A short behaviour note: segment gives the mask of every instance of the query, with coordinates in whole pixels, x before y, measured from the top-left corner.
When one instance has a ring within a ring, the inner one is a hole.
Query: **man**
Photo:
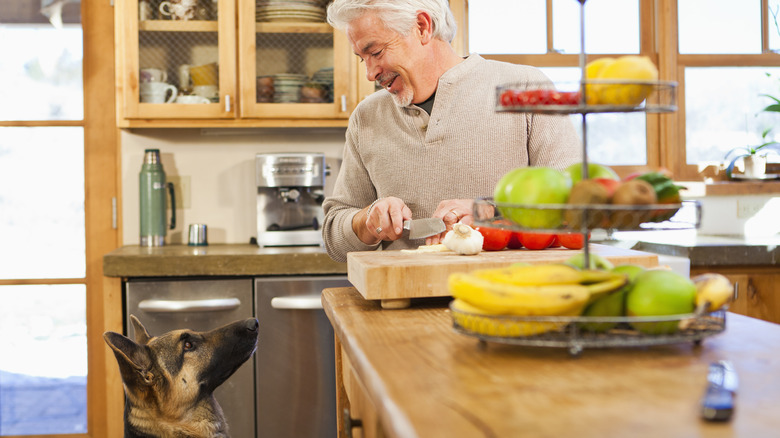
[[[395,0],[391,2],[371,0],[335,0],[328,8],[328,21],[336,28],[344,30],[354,52],[366,64],[367,78],[385,88],[368,97],[358,105],[350,118],[341,168],[333,193],[323,204],[325,215],[323,235],[328,253],[336,261],[346,261],[346,252],[374,250],[381,244],[384,249],[399,249],[440,242],[444,234],[413,242],[402,236],[403,220],[430,217],[442,218],[449,230],[456,222],[473,223],[472,206],[474,198],[492,196],[495,184],[510,169],[526,166],[547,166],[561,169],[581,158],[581,144],[568,117],[496,112],[496,86],[513,83],[533,87],[549,81],[537,68],[485,60],[475,53],[463,58],[456,54],[450,43],[455,34],[456,24],[446,0]]]

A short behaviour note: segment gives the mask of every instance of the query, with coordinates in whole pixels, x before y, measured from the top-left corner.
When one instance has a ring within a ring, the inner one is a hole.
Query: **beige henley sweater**
[[[568,116],[555,116],[500,112],[496,111],[496,86],[517,83],[521,87],[534,82],[550,82],[539,70],[533,67],[486,60],[473,53],[468,58],[440,77],[431,116],[415,105],[399,108],[386,90],[375,92],[358,105],[349,120],[342,164],[332,195],[324,201],[323,235],[328,253],[334,260],[344,262],[348,251],[376,250],[379,245],[366,245],[358,239],[351,226],[353,215],[378,198],[392,196],[402,199],[411,210],[414,218],[430,217],[441,200],[492,197],[494,188],[499,179],[511,169],[528,166],[546,166],[561,169],[581,159],[582,145]],[[424,240],[402,240],[381,242],[383,249],[413,248],[424,244]]]

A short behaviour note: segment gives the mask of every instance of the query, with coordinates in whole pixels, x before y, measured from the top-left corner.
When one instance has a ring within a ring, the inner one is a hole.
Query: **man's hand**
[[[443,233],[426,238],[426,245],[438,244],[442,241],[446,232],[452,229],[454,224],[461,222],[468,225],[473,224],[473,199],[458,199],[454,200],[447,200],[441,201],[431,217],[441,218],[446,225],[446,229]]]
[[[381,198],[359,212],[353,218],[352,227],[358,237],[366,244],[375,244],[383,240],[393,241],[401,238],[403,231],[403,221],[411,219],[412,213],[408,206],[399,198],[395,197]]]

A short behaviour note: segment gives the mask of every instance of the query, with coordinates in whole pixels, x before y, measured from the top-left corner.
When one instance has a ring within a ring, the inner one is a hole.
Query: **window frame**
[[[121,246],[121,212],[117,211],[119,155],[118,150],[119,138],[115,110],[116,95],[114,61],[114,7],[112,2],[96,2],[81,0],[80,6],[83,46],[83,75],[84,111],[83,120],[0,120],[1,127],[56,127],[71,126],[82,127],[84,132],[85,241],[86,275],[82,278],[18,279],[0,279],[0,285],[41,285],[86,284],[87,361],[88,365],[87,386],[87,434],[28,435],[29,438],[74,438],[118,436],[121,432],[123,406],[107,395],[107,391],[119,378],[115,360],[101,337],[106,329],[121,331],[122,323],[121,306],[116,305],[120,298],[103,292],[116,290],[121,279],[104,278],[102,266],[103,255]]]

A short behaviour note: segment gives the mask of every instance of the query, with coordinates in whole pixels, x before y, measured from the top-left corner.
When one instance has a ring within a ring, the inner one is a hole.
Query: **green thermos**
[[[174,229],[176,225],[174,188],[172,183],[166,182],[166,178],[160,158],[159,149],[146,149],[142,167],[139,177],[140,183],[140,246],[164,246],[168,227],[167,218],[167,191],[171,198],[171,218],[170,229]]]

